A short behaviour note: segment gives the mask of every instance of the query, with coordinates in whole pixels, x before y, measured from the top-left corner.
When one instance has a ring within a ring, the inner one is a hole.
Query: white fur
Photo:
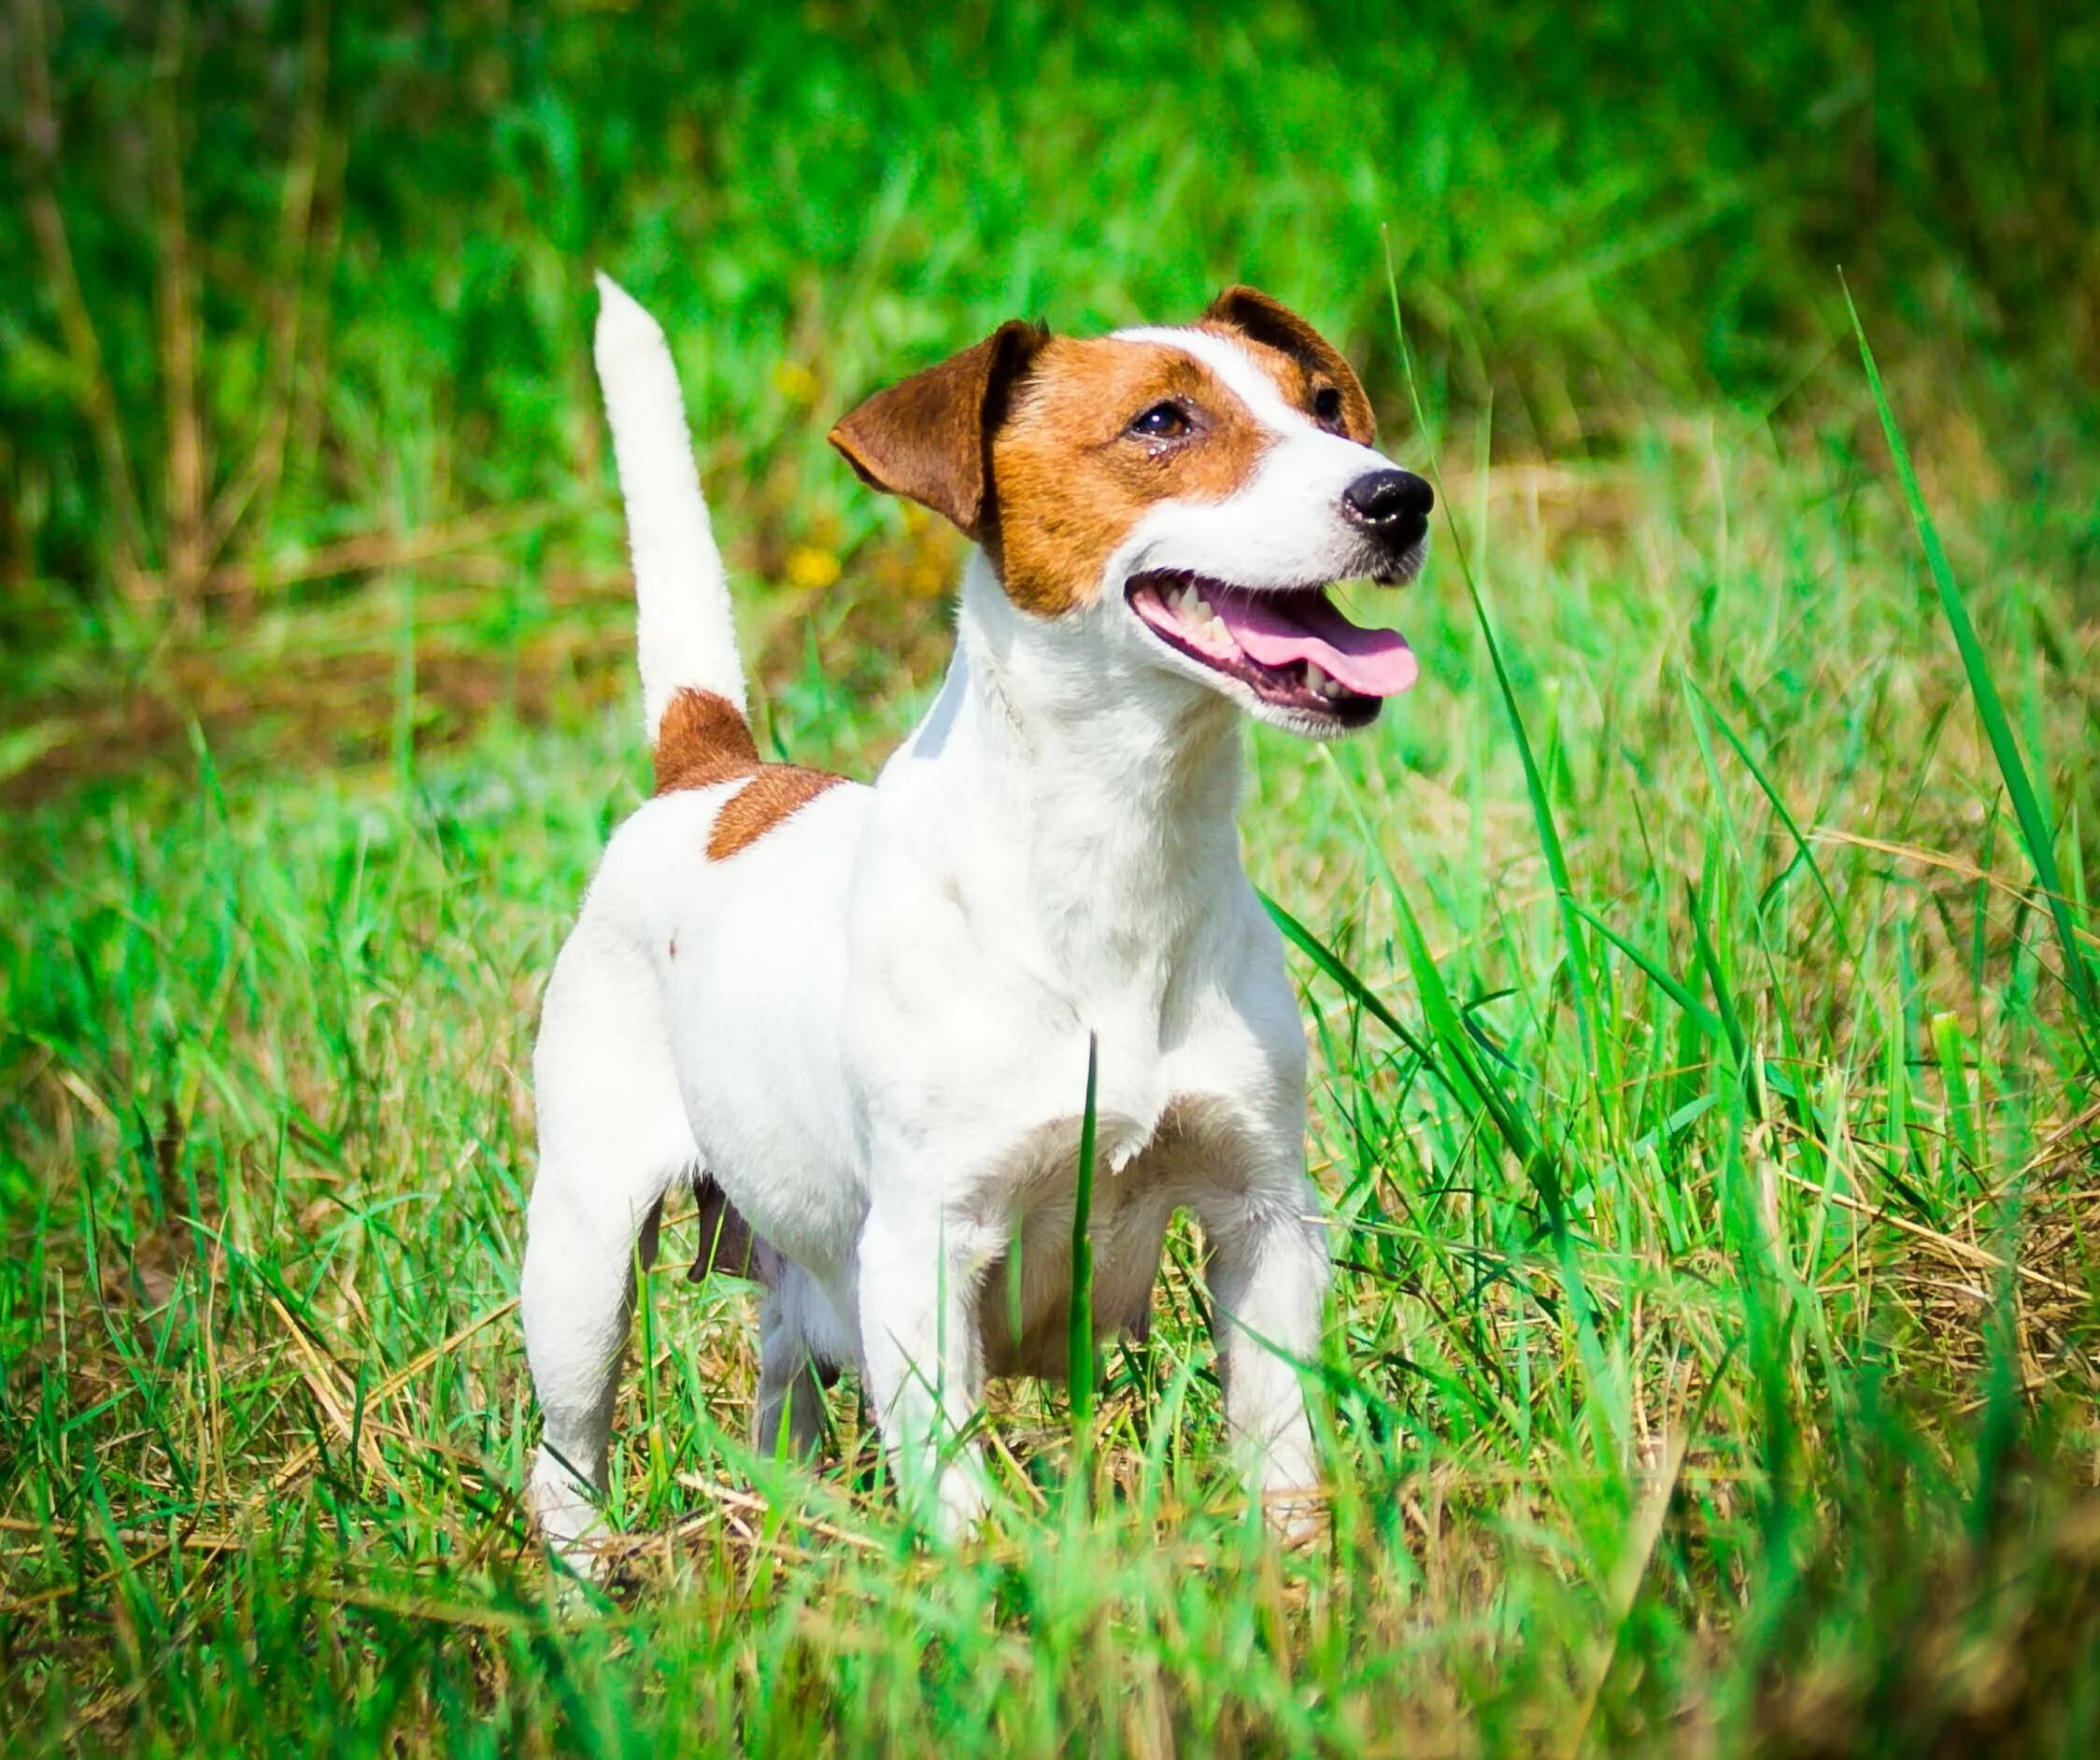
[[[596,278],[602,300],[593,349],[611,425],[637,587],[637,641],[646,731],[652,741],[674,694],[684,686],[712,690],[745,710],[744,682],[723,567],[700,488],[675,370],[662,331],[646,310],[602,272]]]
[[[530,1497],[550,1540],[572,1543],[592,1532],[641,1227],[673,1187],[704,1169],[773,1251],[761,1341],[761,1434],[809,1444],[820,1417],[810,1359],[860,1369],[902,1492],[952,1533],[982,1510],[986,1486],[969,1425],[987,1371],[1058,1372],[1088,1034],[1099,1036],[1099,1166],[1092,1218],[1099,1328],[1142,1325],[1169,1217],[1185,1205],[1200,1218],[1229,1421],[1259,1492],[1306,1493],[1318,1480],[1298,1367],[1319,1357],[1327,1242],[1303,1157],[1305,1045],[1278,937],[1241,867],[1236,821],[1243,701],[1153,638],[1122,601],[1130,567],[1202,567],[1223,542],[1285,585],[1342,573],[1359,540],[1328,506],[1345,477],[1386,461],[1296,418],[1227,343],[1176,331],[1278,433],[1256,482],[1224,505],[1159,507],[1108,565],[1097,603],[1049,620],[1015,609],[980,554],[964,576],[957,650],[939,699],[872,787],[838,785],[726,861],[706,859],[710,827],[735,783],[655,798],[617,830],[549,986],[536,1062],[542,1150],[523,1281],[524,1329],[546,1426]],[[661,628],[727,630],[705,517],[681,505],[692,471],[660,387],[648,390],[648,423],[616,416],[642,598]],[[722,690],[720,649],[692,639],[666,674]],[[656,546],[669,532],[641,497],[664,491],[701,560]],[[1021,1342],[1010,1343],[1008,1249],[1018,1240]],[[607,394],[625,398],[641,376],[615,359]]]

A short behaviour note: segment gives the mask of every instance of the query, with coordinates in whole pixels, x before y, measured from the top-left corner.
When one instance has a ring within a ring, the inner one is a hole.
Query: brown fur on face
[[[1341,394],[1340,421],[1324,423],[1361,445],[1369,446],[1375,437],[1375,415],[1358,378],[1342,355],[1303,318],[1258,290],[1238,285],[1217,295],[1197,327],[1242,343],[1289,403],[1319,421],[1318,392],[1329,386]]]
[[[986,549],[1013,603],[1039,616],[1056,616],[1084,604],[1095,595],[1105,561],[1148,506],[1164,499],[1223,500],[1247,480],[1274,436],[1199,362],[1168,345],[1107,338],[1087,341],[1052,336],[1041,326],[1010,319],[986,341],[867,399],[837,424],[829,437],[866,482],[937,510]],[[1196,327],[1240,346],[1291,405],[1320,425],[1368,447],[1376,432],[1371,406],[1348,362],[1308,321],[1252,287],[1235,286],[1216,296]],[[1200,418],[1198,432],[1183,442],[1148,445],[1128,433],[1129,422],[1155,403],[1180,400]]]
[[[1043,348],[1029,376],[1016,388],[1005,425],[992,441],[994,481],[1002,510],[998,561],[1007,595],[1024,610],[1053,617],[1087,603],[1096,592],[1107,560],[1143,514],[1164,500],[1222,501],[1244,484],[1275,437],[1205,365],[1178,348],[1154,342],[1055,337]],[[1187,408],[1197,430],[1180,440],[1149,442],[1129,433],[1129,423],[1155,404],[1174,401]]]
[[[688,688],[676,691],[660,725],[654,756],[657,795],[742,780],[745,784],[720,806],[711,830],[707,849],[709,859],[722,860],[740,852],[843,777],[793,765],[761,763],[747,721],[731,702],[716,693]]]

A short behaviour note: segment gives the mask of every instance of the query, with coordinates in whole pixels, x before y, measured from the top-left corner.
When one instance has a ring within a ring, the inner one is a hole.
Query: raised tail
[[[741,719],[745,714],[745,694],[724,568],[701,491],[674,366],[662,332],[646,311],[602,272],[596,277],[601,298],[594,352],[612,432],[629,532],[637,601],[637,643],[646,732],[658,743],[666,713],[682,690],[700,691],[725,699]]]

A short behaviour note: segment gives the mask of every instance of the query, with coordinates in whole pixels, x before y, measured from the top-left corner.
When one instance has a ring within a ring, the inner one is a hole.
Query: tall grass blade
[[[1425,438],[1427,464],[1472,609],[1488,652],[1501,700],[1518,748],[1529,805],[1559,906],[1584,1067],[1601,1081],[1605,1075],[1598,1061],[1603,1046],[1585,942],[1574,902],[1566,859],[1543,775],[1533,750],[1513,685],[1454,513],[1434,447],[1427,442],[1429,428],[1404,327],[1388,235],[1385,240],[1385,264],[1392,322],[1418,433]]]
[[[1068,1327],[1068,1358],[1071,1406],[1075,1427],[1075,1446],[1085,1448],[1093,1413],[1097,1375],[1097,1363],[1093,1309],[1093,1259],[1089,1225],[1095,1176],[1098,1090],[1098,1034],[1089,1032],[1085,1101],[1081,1124],[1071,1253]]]
[[[1578,904],[1575,908],[1590,925],[1627,957],[1710,1039],[1719,1040],[1724,1036],[1724,1026],[1720,1016],[1701,1003],[1681,982],[1670,974],[1668,971],[1607,925],[1598,916]]]
[[[1731,987],[1715,944],[1707,928],[1706,903],[1700,889],[1685,884],[1686,911],[1694,932],[1696,955],[1715,997],[1717,1020],[1727,1042],[1737,1071],[1747,1072],[1750,1068],[1750,1043],[1736,1005]],[[1718,921],[1720,914],[1717,908],[1714,914]]]
[[[1982,723],[2014,808],[2021,833],[2050,914],[2063,958],[2065,978],[2079,1006],[2089,1059],[2097,1054],[2093,1033],[2100,1029],[2100,1006],[2070,913],[2069,902],[2058,867],[2050,816],[2023,759],[1974,626],[1955,581],[1936,526],[1927,508],[1850,289],[1839,277],[1870,390],[1943,611],[1958,649]]]
[[[1834,894],[1809,841],[1776,788],[1744,741],[1701,687],[1686,673],[1680,673],[1682,685],[1743,762],[1795,844],[1797,861],[1808,868],[1824,904],[1842,956],[1851,962],[1855,957]],[[1767,888],[1767,896],[1760,900],[1761,909],[1767,902],[1772,888]],[[1786,875],[1772,884],[1776,889]]]
[[[1396,926],[1428,1025],[1443,1057],[1428,1062],[1460,1100],[1483,1109],[1546,1205],[1548,1221],[1557,1235],[1565,1226],[1565,1193],[1557,1155],[1550,1148],[1521,1098],[1505,1092],[1479,1061],[1470,1027],[1450,994],[1407,895],[1377,839],[1359,791],[1328,753],[1327,760],[1357,823],[1368,852],[1386,887],[1394,906]]]
[[[1421,1062],[1445,1080],[1429,1049],[1348,965],[1286,909],[1265,892],[1258,892],[1263,905],[1283,934],[1343,991],[1353,1001],[1386,1027]]]

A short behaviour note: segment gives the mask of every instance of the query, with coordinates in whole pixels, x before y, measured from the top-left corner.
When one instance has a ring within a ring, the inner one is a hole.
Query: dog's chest
[[[1084,1220],[1091,1255],[1092,1310],[1096,1335],[1145,1334],[1165,1237],[1175,1211],[1206,1192],[1208,1178],[1226,1171],[1235,1159],[1229,1109],[1217,1100],[1187,1097],[1171,1102],[1148,1128],[1114,1112],[1098,1119],[1097,1156]],[[983,1274],[977,1304],[988,1372],[1059,1377],[1067,1373],[1074,1238],[1081,1224],[1077,1120],[1065,1120],[1038,1132],[1026,1160],[1008,1169],[1003,1240]]]

